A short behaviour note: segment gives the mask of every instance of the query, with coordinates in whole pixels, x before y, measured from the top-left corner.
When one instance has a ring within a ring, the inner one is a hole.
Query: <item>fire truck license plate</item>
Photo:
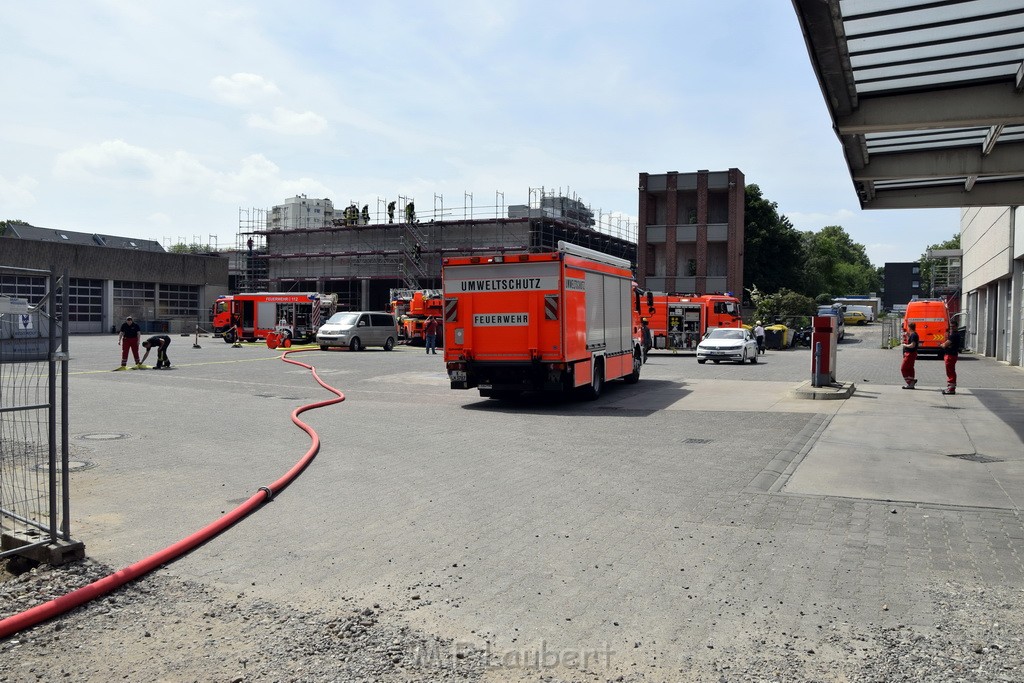
[[[467,378],[465,371],[450,371],[450,380],[457,382],[465,382]]]

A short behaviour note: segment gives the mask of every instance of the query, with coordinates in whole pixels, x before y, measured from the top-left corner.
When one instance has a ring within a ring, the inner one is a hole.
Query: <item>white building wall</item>
[[[1016,365],[1021,365],[1024,358],[1024,214],[1021,207],[977,207],[961,210],[961,246],[963,250],[963,290],[968,322],[967,346],[979,353]]]
[[[961,211],[961,246],[964,261],[963,286],[965,291],[973,290],[1005,277],[1009,277],[1011,273],[1011,215],[1011,209],[1006,207],[972,207]]]
[[[317,228],[329,226],[334,216],[333,202],[329,199],[309,198],[305,195],[298,195],[288,199],[282,204],[272,207],[268,219],[268,227],[272,230],[291,230],[309,228]]]

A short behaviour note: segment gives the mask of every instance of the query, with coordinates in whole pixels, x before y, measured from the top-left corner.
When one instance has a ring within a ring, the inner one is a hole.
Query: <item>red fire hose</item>
[[[305,411],[323,407],[344,401],[344,394],[322,381],[313,366],[286,357],[290,354],[312,349],[285,351],[281,357],[282,361],[309,369],[313,377],[322,387],[335,394],[335,398],[305,405],[294,410],[291,415],[292,421],[310,436],[312,443],[305,455],[279,479],[268,486],[262,487],[246,501],[214,522],[160,551],[136,563],[65,595],[0,621],[0,640],[44,621],[60,615],[115,590],[121,586],[179,558],[199,545],[215,537],[271,500],[294,480],[312,461],[319,451],[320,443],[317,433],[297,417]]]

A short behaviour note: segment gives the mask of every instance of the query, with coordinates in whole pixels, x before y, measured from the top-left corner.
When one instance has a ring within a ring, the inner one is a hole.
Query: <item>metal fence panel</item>
[[[83,553],[82,545],[71,540],[69,522],[67,376],[68,342],[66,328],[68,301],[67,272],[59,281],[52,272],[21,269],[0,265],[0,277],[29,273],[45,276],[48,285],[45,293],[35,301],[15,296],[0,295],[0,558],[16,554],[47,562],[57,563]]]

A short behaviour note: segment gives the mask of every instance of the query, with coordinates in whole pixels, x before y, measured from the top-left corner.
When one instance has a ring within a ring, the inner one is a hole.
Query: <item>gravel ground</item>
[[[384,681],[623,681],[711,681],[716,683],[778,681],[878,682],[1024,682],[1024,591],[999,587],[980,587],[946,583],[930,590],[937,618],[933,626],[860,627],[836,622],[816,640],[779,633],[749,635],[749,642],[717,651],[693,653],[679,671],[649,670],[617,653],[615,669],[590,667],[550,669],[534,665],[504,666],[485,647],[477,648],[440,639],[409,627],[402,612],[413,607],[355,604],[342,614],[309,612],[240,594],[229,601],[199,583],[183,581],[158,571],[90,604],[0,642],[0,681],[70,680],[75,681]],[[0,576],[0,617],[6,617],[105,576],[111,569],[86,560],[57,568],[10,566]]]

